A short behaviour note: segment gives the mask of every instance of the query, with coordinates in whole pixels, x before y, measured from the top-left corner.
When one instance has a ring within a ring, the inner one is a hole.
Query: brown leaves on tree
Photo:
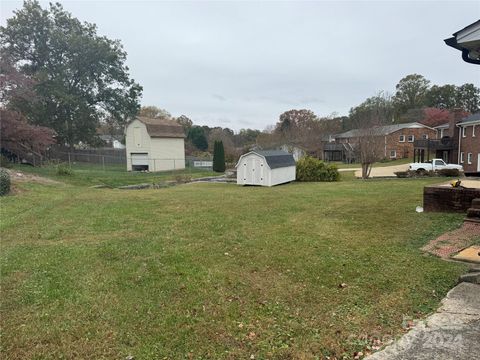
[[[5,109],[0,109],[0,140],[2,147],[10,153],[22,158],[28,158],[34,155],[40,156],[46,151],[49,146],[55,143],[55,131],[46,127],[32,125],[28,123],[23,115],[17,112]]]

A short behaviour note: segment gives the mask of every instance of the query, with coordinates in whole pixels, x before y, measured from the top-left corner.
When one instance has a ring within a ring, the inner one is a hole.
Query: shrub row
[[[296,180],[299,181],[309,182],[310,181],[338,181],[340,177],[337,167],[334,165],[327,164],[320,160],[309,156],[300,159],[296,164]]]

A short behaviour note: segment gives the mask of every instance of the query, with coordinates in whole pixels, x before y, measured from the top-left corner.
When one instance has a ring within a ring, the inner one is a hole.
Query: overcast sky
[[[443,39],[480,18],[480,1],[436,1],[414,2],[398,1],[330,2],[324,1],[302,2],[199,2],[125,1],[60,1],[68,11],[81,20],[97,24],[99,34],[121,40],[128,55],[128,63],[132,77],[144,87],[142,105],[153,105],[166,109],[175,116],[185,114],[197,124],[228,127],[236,130],[247,127],[261,129],[276,122],[280,113],[293,108],[309,108],[322,117],[331,114],[347,115],[350,108],[381,90],[393,92],[397,81],[409,73],[420,73],[435,84],[462,84],[469,81],[480,87],[480,67],[462,61],[460,52],[445,45]],[[1,25],[21,6],[22,2],[1,0]]]

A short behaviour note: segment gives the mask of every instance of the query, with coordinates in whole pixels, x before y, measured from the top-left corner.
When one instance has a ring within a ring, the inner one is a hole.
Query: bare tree
[[[391,121],[392,117],[391,96],[387,93],[381,92],[350,111],[350,120],[354,128],[351,144],[362,166],[362,178],[367,179],[370,175],[373,164],[383,158],[384,154],[384,143],[383,126]]]
[[[362,168],[362,179],[366,179],[370,177],[371,170],[374,163],[382,159],[383,155],[383,146],[384,138],[381,132],[382,127],[374,126],[374,127],[359,129],[359,133],[354,143],[354,148]]]

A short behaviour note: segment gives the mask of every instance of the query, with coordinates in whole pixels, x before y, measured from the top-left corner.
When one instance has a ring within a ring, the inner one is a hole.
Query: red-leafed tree
[[[419,121],[423,124],[432,127],[438,126],[443,124],[448,123],[451,115],[450,111],[446,109],[432,108],[423,108],[423,118]]]
[[[422,118],[418,121],[427,126],[433,127],[448,123],[454,114],[451,110],[428,107],[423,109],[422,110]],[[470,114],[466,111],[462,112],[461,117],[465,117]]]
[[[28,123],[22,114],[15,111],[1,108],[0,111],[0,140],[2,149],[7,156],[10,157],[32,160],[42,156],[47,148],[55,142],[55,133],[52,129],[45,127],[32,125]]]
[[[33,160],[42,156],[50,145],[55,144],[55,131],[47,127],[31,125],[22,113],[16,110],[18,105],[26,106],[32,104],[38,100],[33,89],[34,81],[21,73],[9,62],[8,57],[1,53],[0,60],[0,142],[2,153],[11,158]]]

